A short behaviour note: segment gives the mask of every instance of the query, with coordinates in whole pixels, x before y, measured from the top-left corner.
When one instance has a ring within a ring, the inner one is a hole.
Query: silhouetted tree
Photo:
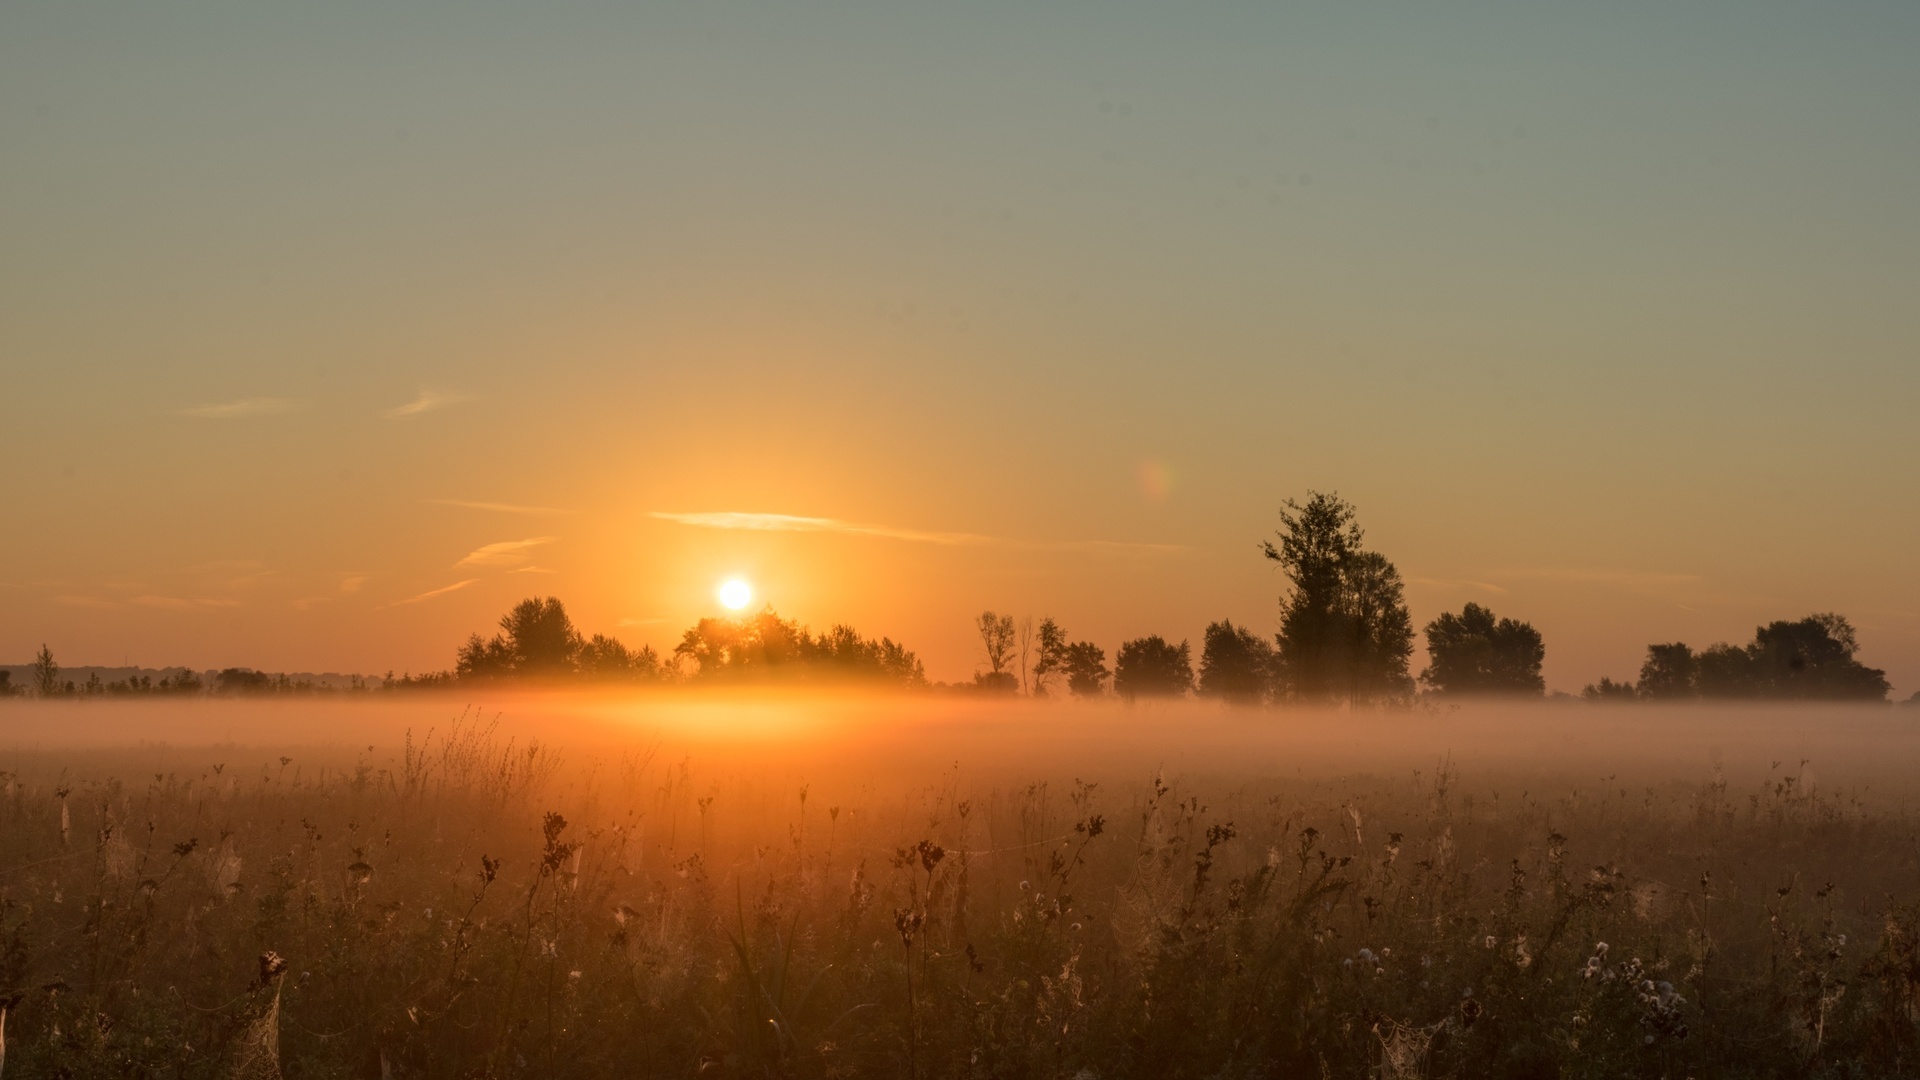
[[[1689,646],[1682,642],[1648,645],[1646,658],[1640,670],[1637,692],[1641,698],[1657,701],[1683,700],[1697,696],[1698,660]]]
[[[1124,643],[1117,652],[1113,678],[1115,692],[1129,701],[1142,696],[1167,697],[1185,695],[1194,683],[1188,642],[1183,641],[1176,647],[1156,634]]]
[[[511,648],[515,673],[522,676],[545,677],[568,675],[574,672],[581,639],[560,601],[553,597],[524,599],[503,617],[500,624]]]
[[[1718,643],[1701,651],[1695,658],[1695,685],[1700,696],[1716,698],[1745,698],[1758,696],[1759,688],[1752,656],[1745,649],[1725,643]]]
[[[1459,614],[1444,613],[1425,627],[1430,664],[1419,680],[1439,693],[1451,695],[1541,695],[1546,691],[1541,671],[1545,651],[1541,635],[1532,625],[1509,618],[1497,619],[1490,609],[1475,603],[1467,603]]]
[[[1776,621],[1756,630],[1754,642],[1749,648],[1763,693],[1774,698],[1884,701],[1891,687],[1883,670],[1866,667],[1855,659],[1858,648],[1856,632],[1847,619],[1837,614],[1814,614],[1796,622]]]
[[[1856,631],[1842,615],[1815,614],[1796,621],[1778,620],[1757,628],[1752,642],[1744,647],[1720,642],[1695,654],[1686,644],[1678,642],[1649,646],[1640,681],[1640,697],[1650,700],[1671,700],[1689,697],[1884,701],[1890,689],[1884,671],[1865,666],[1856,659],[1858,644]]]
[[[34,690],[42,697],[57,696],[61,691],[61,684],[59,678],[60,668],[49,648],[43,643],[41,650],[37,653],[30,667]]]
[[[1068,644],[1066,631],[1051,617],[1045,617],[1037,629],[1036,655],[1031,668],[1032,680],[1032,693],[1040,698],[1048,695],[1051,678],[1064,669]]]
[[[1104,695],[1107,681],[1111,673],[1105,664],[1106,655],[1103,649],[1090,642],[1081,641],[1065,646],[1060,669],[1067,675],[1069,693],[1079,697],[1099,697]]]
[[[989,671],[976,673],[975,684],[988,691],[1010,693],[1018,690],[1018,677],[1008,670],[1012,663],[1012,651],[1015,641],[1015,625],[1012,617],[985,611],[975,620],[975,627],[981,639]]]
[[[1276,650],[1268,641],[1243,627],[1236,627],[1228,619],[1208,625],[1205,631],[1198,680],[1199,695],[1221,698],[1231,703],[1247,705],[1263,703],[1267,699],[1273,674]]]
[[[1634,684],[1616,681],[1604,676],[1596,684],[1590,684],[1583,689],[1581,696],[1588,701],[1602,703],[1630,702],[1636,700],[1637,696]]]
[[[1281,630],[1277,637],[1279,682],[1287,696],[1301,700],[1343,699],[1353,703],[1404,696],[1413,690],[1407,662],[1412,652],[1413,631],[1399,573],[1383,555],[1364,550],[1353,506],[1335,495],[1315,492],[1304,506],[1290,499],[1283,510],[1279,545],[1263,543],[1265,556],[1281,564],[1293,587],[1282,601]]]
[[[838,625],[816,638],[797,623],[782,619],[769,608],[754,616],[737,619],[704,619],[685,633],[674,659],[692,662],[695,678],[737,680],[782,677],[840,679],[868,679],[907,685],[924,685],[924,667],[914,654],[889,638],[865,639],[851,626]]]
[[[599,681],[639,681],[655,679],[659,676],[660,663],[657,653],[648,645],[636,650],[630,649],[615,638],[596,634],[581,644],[576,655],[576,667],[583,677]]]
[[[0,670],[0,697],[6,697],[15,696],[22,688],[13,686],[11,682],[12,671],[8,670]]]

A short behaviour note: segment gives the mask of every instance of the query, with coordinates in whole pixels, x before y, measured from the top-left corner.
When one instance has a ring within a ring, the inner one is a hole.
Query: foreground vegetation
[[[0,984],[7,1076],[1417,1077],[1854,1077],[1920,1072],[1920,835],[1905,812],[1810,790],[1791,765],[1749,790],[1710,777],[1698,784],[1548,792],[1460,780],[1453,771],[1323,782],[1188,782],[1172,776],[963,789],[950,775],[837,792],[630,756],[570,763],[470,722],[342,768],[230,749],[191,769],[131,772],[56,754],[20,759],[0,782]]]

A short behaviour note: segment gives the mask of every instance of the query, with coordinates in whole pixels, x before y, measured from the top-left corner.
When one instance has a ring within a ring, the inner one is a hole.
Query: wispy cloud
[[[565,514],[571,512],[563,509],[491,502],[444,499],[430,499],[428,503],[459,508],[511,514],[543,516]]]
[[[532,548],[556,541],[557,537],[546,536],[520,540],[502,541],[481,546],[454,564],[455,569],[466,567],[503,567],[517,565],[526,561]]]
[[[346,574],[340,579],[339,590],[343,593],[355,593],[360,591],[369,579],[368,575],[360,574]]]
[[[52,597],[53,602],[68,606],[96,609],[106,609],[118,606],[112,601],[101,597],[72,594],[60,594]]]
[[[403,419],[450,406],[468,400],[465,396],[438,393],[423,388],[414,400],[387,410],[382,414],[389,419]]]
[[[241,606],[240,601],[228,599],[171,597],[169,596],[148,594],[133,597],[128,601],[133,604],[150,607],[174,610],[199,610],[215,608],[232,608]]]
[[[443,587],[427,591],[412,597],[389,604],[388,607],[403,606],[421,602],[465,588],[475,583],[478,579],[467,579]]]
[[[1656,587],[1698,583],[1704,580],[1700,575],[1614,568],[1544,567],[1505,569],[1498,574],[1503,577],[1554,580],[1620,585],[1635,587]]]
[[[1407,579],[1409,583],[1454,588],[1474,588],[1499,594],[1505,594],[1509,592],[1507,588],[1491,583],[1462,579],[1442,579],[1423,577],[1411,577]]]
[[[213,419],[225,419],[285,413],[291,411],[297,406],[291,399],[279,398],[257,397],[226,402],[202,404],[181,410],[183,415],[196,418]]]
[[[689,526],[715,529],[852,534],[913,542],[955,546],[1003,546],[1041,549],[1139,551],[1170,552],[1184,550],[1180,545],[1153,544],[1098,540],[1045,542],[1020,540],[973,533],[918,530],[829,518],[770,513],[738,512],[651,512],[650,517]]]
[[[530,565],[507,571],[508,573],[519,574],[529,573],[538,574],[557,574],[558,571],[550,568],[534,565]]]

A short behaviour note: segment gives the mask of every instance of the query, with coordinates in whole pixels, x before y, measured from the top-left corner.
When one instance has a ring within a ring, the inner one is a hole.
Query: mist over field
[[[95,769],[108,762],[190,769],[217,759],[237,767],[294,753],[302,767],[340,769],[363,763],[398,774],[406,738],[425,744],[460,725],[493,727],[497,739],[539,744],[557,756],[567,777],[641,751],[709,773],[795,783],[830,781],[885,791],[951,781],[1002,783],[1073,778],[1142,783],[1156,772],[1233,784],[1253,778],[1322,781],[1357,776],[1388,778],[1447,763],[1469,781],[1537,777],[1541,786],[1696,782],[1715,774],[1746,781],[1801,764],[1823,785],[1889,800],[1920,794],[1920,716],[1904,708],[1816,703],[1700,703],[1606,707],[1552,702],[1468,701],[1376,710],[1245,709],[1192,700],[1021,701],[776,688],[762,691],[622,693],[512,691],[461,698],[89,701],[21,701],[8,706],[0,751],[26,768]]]

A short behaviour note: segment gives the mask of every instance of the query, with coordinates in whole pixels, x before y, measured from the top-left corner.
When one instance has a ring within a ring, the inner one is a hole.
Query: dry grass
[[[1920,836],[1906,808],[1915,744],[1898,711],[1732,713],[1583,709],[1334,717],[1198,709],[999,709],[911,701],[528,701],[449,724],[443,703],[414,704],[415,713],[200,710],[163,719],[181,746],[128,746],[136,713],[9,710],[16,743],[0,782],[0,967],[6,1076],[839,1076],[1206,1077],[1885,1076],[1920,1071]]]

